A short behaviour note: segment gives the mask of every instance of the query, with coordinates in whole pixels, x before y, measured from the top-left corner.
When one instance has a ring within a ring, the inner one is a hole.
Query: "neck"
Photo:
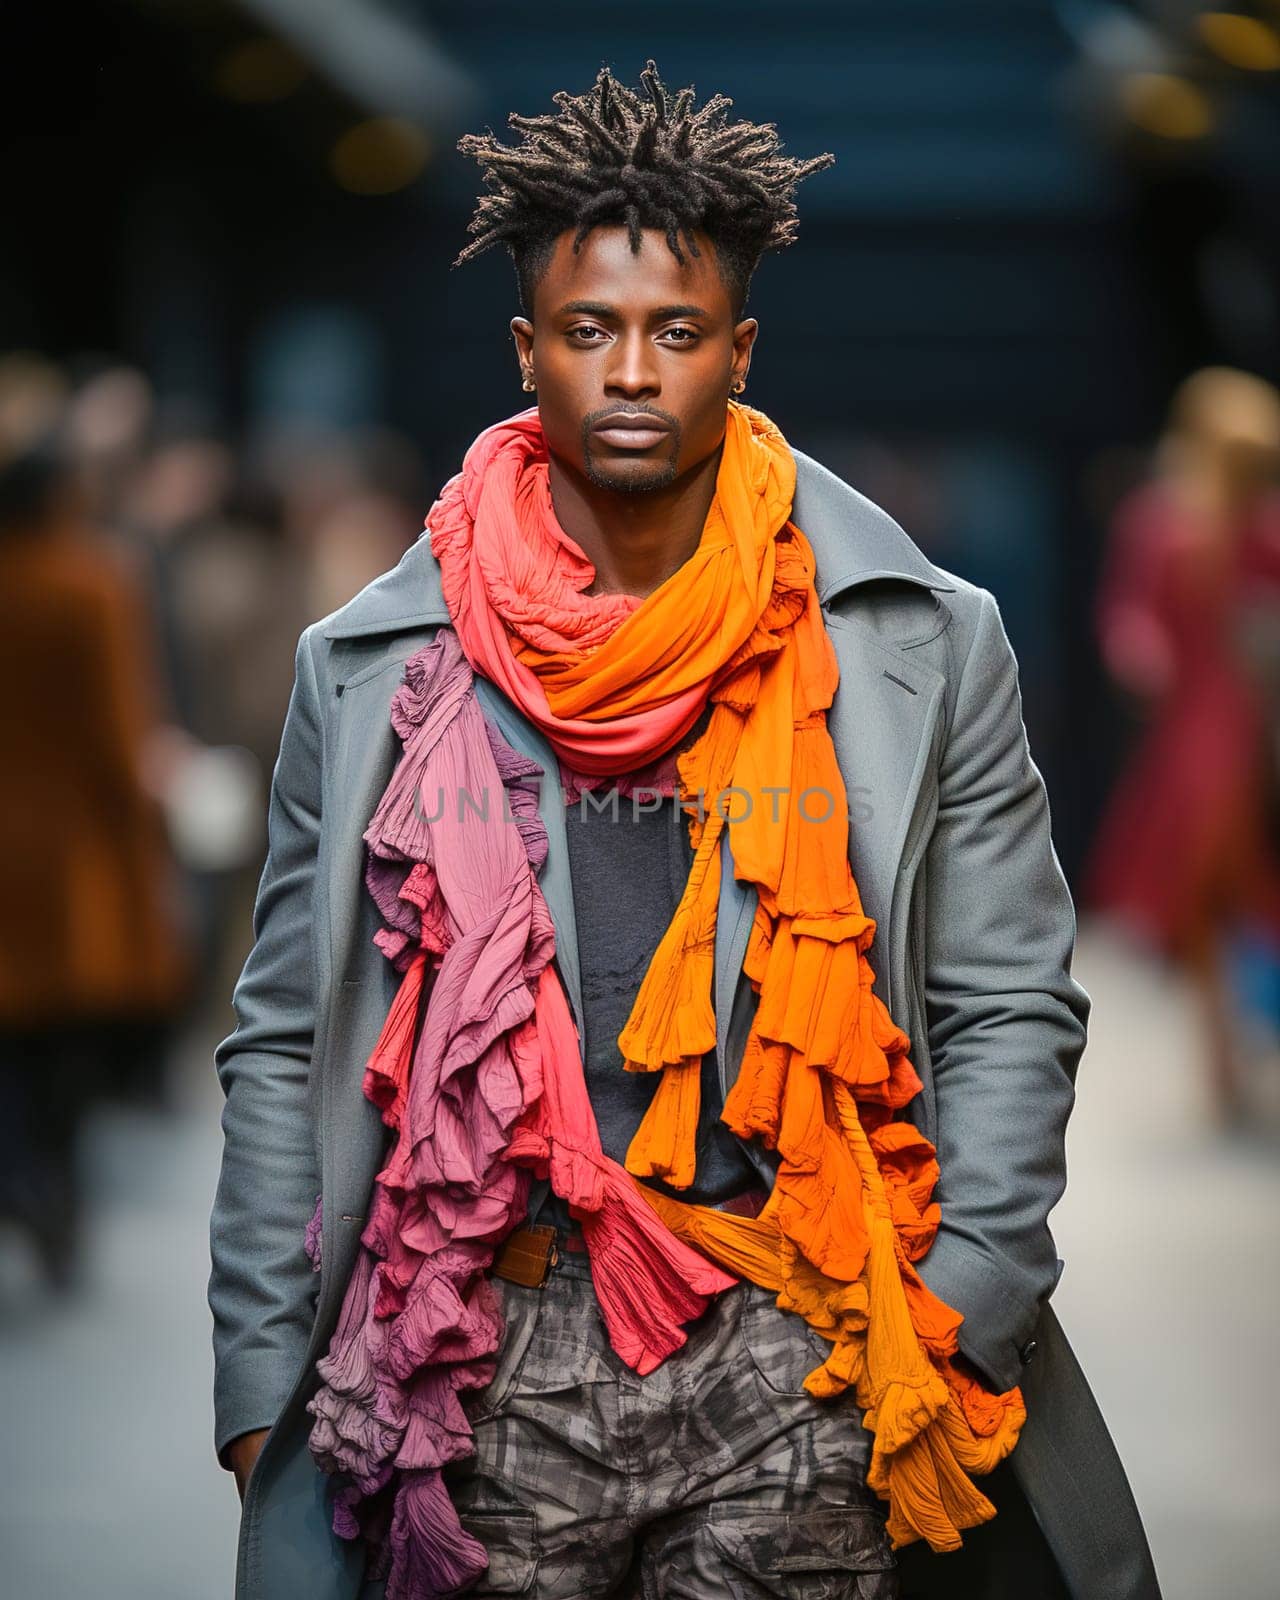
[[[698,547],[714,494],[721,453],[720,449],[664,488],[631,494],[605,489],[550,457],[549,481],[554,511],[562,529],[582,550],[595,568],[596,577],[588,592],[592,594],[622,593],[645,598],[676,572]]]

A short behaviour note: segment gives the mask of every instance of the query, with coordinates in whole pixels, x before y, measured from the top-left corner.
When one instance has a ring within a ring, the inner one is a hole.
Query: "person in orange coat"
[[[0,631],[0,672],[7,687],[0,710],[0,973],[0,1207],[30,1230],[50,1279],[62,1283],[74,1267],[78,1192],[75,1145],[83,1108],[121,1052],[152,1048],[181,1003],[188,977],[177,885],[159,810],[142,781],[148,739],[157,722],[145,609],[126,574],[84,524],[51,434],[14,425],[0,432],[0,590],[5,600],[5,625]],[[11,403],[16,390],[50,389],[49,372],[28,361],[19,373],[11,360],[0,387]],[[23,406],[0,406],[6,420]]]

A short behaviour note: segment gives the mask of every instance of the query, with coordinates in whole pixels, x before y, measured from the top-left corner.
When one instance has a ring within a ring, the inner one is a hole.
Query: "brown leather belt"
[[[580,1229],[565,1232],[550,1224],[520,1226],[509,1234],[497,1252],[491,1270],[493,1274],[525,1287],[542,1287],[558,1261],[560,1250],[583,1252],[587,1248]],[[768,1192],[761,1188],[749,1190],[709,1208],[752,1218],[759,1214],[768,1198]]]
[[[541,1287],[559,1258],[557,1246],[559,1230],[550,1224],[519,1227],[508,1236],[497,1252],[491,1269],[493,1274],[525,1287]]]

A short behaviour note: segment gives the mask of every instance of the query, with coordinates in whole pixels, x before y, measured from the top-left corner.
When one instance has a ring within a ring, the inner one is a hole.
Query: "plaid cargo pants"
[[[469,1596],[521,1594],[555,1600],[611,1595],[640,1600],[895,1600],[899,1593],[895,1561],[884,1528],[884,1504],[864,1485],[871,1441],[851,1394],[823,1403],[804,1393],[801,1382],[830,1348],[798,1317],[779,1311],[771,1294],[745,1283],[715,1298],[704,1315],[688,1327],[687,1345],[642,1379],[610,1349],[584,1255],[564,1254],[540,1289],[493,1279],[504,1308],[505,1329],[493,1383],[466,1400],[477,1454],[446,1472],[463,1523],[489,1551],[489,1569]],[[365,1595],[374,1600],[382,1586],[367,1585]]]

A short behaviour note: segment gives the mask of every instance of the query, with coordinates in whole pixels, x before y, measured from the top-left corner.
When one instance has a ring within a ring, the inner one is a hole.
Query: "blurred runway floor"
[[[1210,1130],[1189,994],[1169,975],[1137,959],[1111,933],[1082,924],[1075,971],[1095,1002],[1068,1135],[1068,1188],[1050,1221],[1065,1268],[1053,1302],[1113,1432],[1148,1530],[1166,1600],[1275,1600],[1280,1594],[1280,1419],[1273,1378],[1280,1333],[1280,1288],[1276,1276],[1280,1214],[1280,1145],[1275,1114],[1280,1058],[1260,1060],[1251,1089],[1265,1117],[1248,1133],[1228,1136]]]
[[[1054,1302],[1116,1436],[1150,1533],[1167,1600],[1274,1600],[1280,1590],[1280,1456],[1273,1379],[1280,1295],[1274,1272],[1280,1197],[1280,1146],[1274,1132],[1228,1139],[1206,1130],[1186,996],[1168,977],[1138,962],[1107,934],[1085,927],[1075,969],[1096,1003],[1069,1142],[1070,1186],[1052,1221],[1065,1270]],[[53,1600],[225,1600],[231,1593],[237,1514],[235,1490],[212,1458],[206,1224],[219,1153],[218,1093],[204,1048],[186,1061],[174,1116],[115,1111],[96,1117],[87,1148],[94,1192],[89,1278],[79,1297],[59,1307],[34,1293],[12,1241],[0,1242],[0,1396],[6,1493],[0,1506],[0,1595]]]
[[[7,1491],[0,1502],[0,1598],[31,1600],[229,1600],[233,1590],[238,1507],[233,1481],[213,1457],[207,1223],[220,1154],[219,1092],[208,1049],[200,1048],[179,1073],[176,1114],[107,1109],[94,1118],[85,1150],[92,1192],[85,1283],[62,1305],[42,1296],[12,1240],[0,1254],[0,1457]]]

